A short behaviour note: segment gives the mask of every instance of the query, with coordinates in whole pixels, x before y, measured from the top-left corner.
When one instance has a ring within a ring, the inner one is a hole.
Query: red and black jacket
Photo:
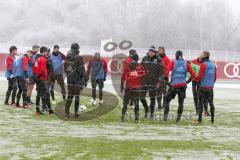
[[[41,55],[37,55],[35,60],[34,62],[33,69],[33,73],[36,79],[39,80],[48,80],[47,62],[47,58],[45,56]]]

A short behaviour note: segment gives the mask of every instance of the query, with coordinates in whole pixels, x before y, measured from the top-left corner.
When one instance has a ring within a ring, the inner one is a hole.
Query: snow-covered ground
[[[240,120],[240,85],[238,81],[230,83],[222,82],[216,83],[215,94],[216,120],[216,125],[210,125],[209,118],[204,117],[204,125],[198,126],[192,125],[190,119],[185,119],[178,125],[171,123],[156,122],[155,124],[144,123],[137,125],[130,122],[123,124],[117,121],[97,124],[82,124],[70,122],[64,122],[58,119],[53,119],[49,121],[33,118],[34,110],[25,110],[4,106],[0,106],[0,157],[9,157],[9,159],[22,159],[19,157],[25,157],[28,159],[35,159],[48,158],[56,156],[66,156],[61,146],[63,142],[48,143],[48,139],[58,139],[60,136],[63,141],[68,138],[91,139],[95,140],[100,139],[104,139],[107,141],[120,142],[130,142],[134,143],[138,141],[145,141],[160,142],[164,141],[184,143],[193,142],[202,142],[207,144],[211,144],[209,148],[201,149],[182,149],[184,148],[175,149],[167,148],[163,150],[154,149],[156,150],[149,149],[146,146],[142,148],[143,156],[150,155],[155,159],[164,159],[168,157],[179,160],[180,159],[186,160],[195,159],[229,159],[240,160],[240,152],[233,149],[240,145],[240,128],[238,124]],[[184,114],[188,115],[188,108],[193,109],[193,104],[190,85],[187,91],[187,97],[185,104],[185,109]],[[3,100],[7,86],[7,81],[1,78],[0,82],[1,86],[1,104]],[[82,150],[77,153],[68,157],[70,159],[77,159],[87,154],[89,150]],[[115,92],[110,79],[108,79],[105,86],[105,90]],[[177,102],[175,99],[171,105],[171,111],[176,113]],[[40,142],[47,141],[45,145],[39,145],[35,142]]]

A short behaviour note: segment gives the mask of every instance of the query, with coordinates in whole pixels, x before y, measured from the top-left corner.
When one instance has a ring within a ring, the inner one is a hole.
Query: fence
[[[240,80],[240,56],[239,52],[234,52],[214,51],[210,51],[211,55],[211,59],[214,61],[217,67],[217,75],[218,79],[229,80],[237,79]],[[127,55],[128,54],[126,50],[125,51],[121,50],[116,50],[113,52],[103,52],[102,55],[104,58],[105,56],[108,61],[108,67],[109,65],[110,67],[112,62],[111,57],[118,53],[123,53]],[[183,50],[184,56],[185,59],[190,60],[197,58],[199,55],[200,51],[194,50]],[[81,55],[93,55],[94,53],[95,52],[100,50],[96,47],[89,48],[85,47],[81,49]],[[1,52],[0,50],[0,71],[4,71],[5,64],[5,60],[7,55],[7,51]],[[148,50],[147,48],[136,48],[141,58],[146,55],[146,54]],[[167,49],[166,52],[168,56],[172,59],[174,59],[176,50],[172,49]],[[18,53],[23,53],[30,49],[32,47],[19,47]],[[67,48],[61,48],[61,50],[65,55],[69,49]],[[112,71],[115,72],[119,73],[121,72],[121,68],[112,68],[109,70],[117,69],[117,71]]]

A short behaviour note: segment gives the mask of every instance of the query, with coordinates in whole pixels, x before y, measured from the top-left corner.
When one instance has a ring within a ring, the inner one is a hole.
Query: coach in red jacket
[[[40,98],[42,98],[43,107],[47,107],[50,115],[54,113],[51,107],[49,90],[48,87],[47,83],[48,77],[47,64],[47,60],[46,56],[48,55],[48,48],[43,46],[40,49],[40,54],[37,54],[36,57],[33,68],[33,72],[36,82],[37,95],[36,102],[36,115],[41,115],[42,113],[39,106],[40,104]]]
[[[158,49],[158,53],[159,55],[162,59],[162,64],[164,69],[165,75],[165,80],[168,81],[168,74],[169,66],[171,61],[168,56],[167,56],[165,52],[165,48],[160,46]],[[158,107],[158,109],[162,109],[163,108],[162,99],[163,95],[167,94],[166,93],[167,87],[166,88],[166,83],[160,83],[164,86],[158,91],[157,97]]]

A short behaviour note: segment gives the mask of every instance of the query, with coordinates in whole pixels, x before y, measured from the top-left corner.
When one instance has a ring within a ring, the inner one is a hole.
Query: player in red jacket
[[[92,102],[92,105],[96,105],[97,102],[96,97],[96,89],[98,85],[99,91],[99,103],[100,105],[103,104],[103,94],[104,82],[106,81],[107,71],[108,71],[106,59],[102,58],[99,52],[96,52],[94,55],[93,59],[91,60],[90,61],[87,68],[86,80],[88,81],[89,77],[91,77],[92,93],[92,98],[90,101],[91,104]]]
[[[47,60],[46,56],[48,55],[48,48],[43,46],[40,49],[40,54],[37,54],[36,57],[33,68],[33,72],[36,82],[37,95],[36,102],[36,115],[40,115],[43,114],[40,110],[40,106],[39,108],[40,102],[40,98],[42,98],[43,107],[47,106],[50,115],[54,113],[51,107],[49,90],[47,82],[48,78],[47,64]]]
[[[28,69],[29,65],[28,65],[31,55],[32,57],[31,51],[27,51],[24,55],[20,55],[17,59],[16,62],[16,69],[15,74],[18,86],[18,91],[17,96],[16,107],[22,108],[21,107],[25,108],[29,108],[30,106],[27,102],[26,95],[27,97],[27,85],[29,82]],[[23,102],[23,106],[20,105],[20,100],[22,96]]]
[[[16,59],[15,57],[17,53],[17,47],[15,46],[11,46],[9,50],[10,52],[10,53],[7,57],[5,63],[6,67],[5,65],[5,77],[7,78],[8,82],[8,89],[6,93],[6,98],[4,104],[6,105],[10,105],[8,101],[9,101],[10,95],[12,95],[12,100],[11,105],[15,105],[15,99],[17,90],[17,86],[15,76],[14,74],[16,65],[15,59]]]
[[[211,61],[209,60],[210,54],[208,51],[204,51],[201,57],[201,61],[203,61],[200,66],[199,74],[197,78],[197,80],[200,84],[198,85],[200,86],[199,91],[199,115],[198,122],[201,123],[202,123],[202,119],[203,105],[204,104],[208,102],[210,107],[211,119],[211,123],[214,123],[214,119],[215,109],[213,101],[214,97],[214,91],[213,91],[217,76],[216,68],[215,64]]]
[[[141,80],[145,75],[145,71],[144,67],[137,62],[138,60],[138,55],[136,54],[133,58],[132,62],[128,63],[128,69],[124,70],[127,72],[123,72],[122,77],[122,82],[124,85],[124,93],[123,104],[121,121],[124,122],[125,120],[125,116],[127,109],[127,105],[128,105],[130,100],[132,99],[134,100],[135,110],[134,108],[135,114],[135,122],[139,122],[139,100],[141,96],[141,90],[140,90],[142,86],[141,84]],[[123,93],[123,86],[121,90]]]
[[[165,75],[165,79],[168,83],[168,74],[169,66],[171,61],[168,57],[165,52],[165,48],[160,46],[158,49],[158,53],[159,55],[162,59],[162,64],[164,68]],[[159,90],[157,95],[158,109],[162,109],[163,107],[162,101],[162,97],[166,94],[167,86],[166,88],[166,83],[160,83],[165,86],[160,89],[162,90]]]
[[[167,74],[171,71],[172,71],[171,80],[171,86],[168,92],[165,97],[164,110],[164,121],[167,121],[169,111],[169,107],[171,100],[175,98],[176,95],[178,95],[178,104],[179,102],[178,112],[176,120],[177,124],[180,121],[184,106],[184,100],[186,96],[186,87],[187,89],[186,77],[188,71],[191,75],[191,79],[193,79],[195,78],[195,74],[190,65],[187,61],[183,60],[183,55],[182,51],[177,51],[176,54],[176,59],[170,63],[169,69]]]
[[[130,49],[129,51],[129,55],[125,60],[123,64],[123,69],[121,79],[121,84],[120,89],[121,87],[121,92],[123,92],[124,88],[124,83],[123,83],[125,80],[126,73],[128,73],[130,69],[129,66],[129,62],[130,64],[133,60],[134,59],[138,59],[138,55],[136,50],[134,49]],[[148,117],[149,109],[146,99],[143,97],[141,98],[140,99],[140,100],[145,110],[145,118],[147,118]],[[130,101],[130,105],[131,107],[134,103],[134,101],[132,98]]]
[[[125,72],[126,74],[128,72],[130,68],[129,67],[129,62],[130,64],[133,60],[133,58],[135,55],[138,56],[137,53],[138,52],[134,49],[130,49],[132,50],[129,50],[129,55],[125,60],[123,64],[123,69],[122,73],[123,73],[121,77],[121,80],[124,80],[125,76]]]

